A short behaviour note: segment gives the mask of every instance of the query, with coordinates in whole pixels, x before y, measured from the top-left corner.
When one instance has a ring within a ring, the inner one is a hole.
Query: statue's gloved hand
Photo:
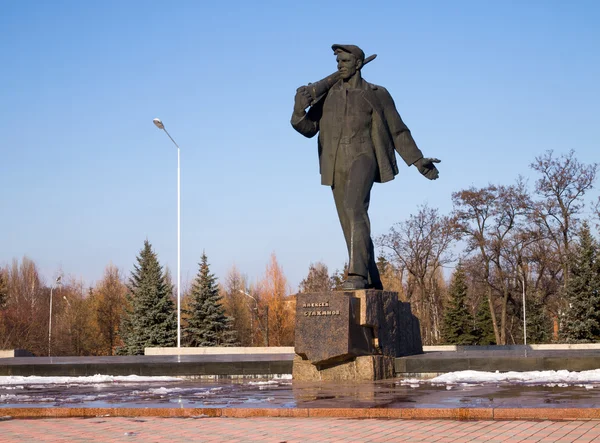
[[[421,158],[414,163],[414,164],[422,175],[431,180],[436,180],[439,176],[439,172],[434,163],[440,163],[441,160],[434,158]]]
[[[312,100],[312,96],[308,90],[304,85],[298,88],[295,96],[294,111],[297,114],[303,114],[305,110],[309,107]]]

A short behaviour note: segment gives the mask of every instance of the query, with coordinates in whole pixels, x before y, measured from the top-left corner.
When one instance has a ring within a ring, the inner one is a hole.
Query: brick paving
[[[373,419],[320,418],[274,418],[270,417],[248,418],[180,418],[145,417],[95,417],[97,418],[7,419],[0,421],[0,442],[214,442],[271,442],[275,443],[310,442],[419,442],[444,443],[483,442],[487,443],[504,442],[540,443],[545,442],[600,442],[600,421],[595,420],[535,421],[484,421]]]

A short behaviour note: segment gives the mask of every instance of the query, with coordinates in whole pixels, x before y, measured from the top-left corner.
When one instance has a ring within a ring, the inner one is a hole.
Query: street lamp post
[[[177,148],[177,348],[180,348],[181,336],[181,234],[181,209],[180,186],[180,148],[165,128],[161,120],[156,118],[152,121],[157,127],[165,132]]]
[[[251,337],[251,341],[252,347],[254,344],[254,338],[253,319],[255,314],[254,313],[258,314],[258,303],[255,297],[254,297],[245,291],[239,288],[239,292],[249,297],[254,300],[255,304],[253,311],[255,311],[251,313],[251,329],[252,333]]]
[[[269,345],[269,341],[268,334],[269,336],[268,309],[268,305],[266,305],[265,308],[266,315],[265,322],[265,341],[267,348]],[[245,291],[240,289],[239,292],[240,292],[254,300],[256,305],[255,310],[258,316],[258,303],[255,297],[254,297]],[[252,329],[252,325],[251,323],[251,327]]]
[[[522,285],[522,289],[523,309],[523,318],[524,338],[524,345],[527,345],[527,339],[526,318],[526,300],[525,279],[525,275],[523,272]]]
[[[48,355],[50,358],[51,354],[51,340],[52,322],[52,318],[53,296],[53,290],[56,285],[60,285],[62,276],[59,276],[53,284],[52,284],[50,292],[49,318],[49,323],[48,344]]]
[[[72,347],[72,341],[73,343],[72,336],[72,321],[71,316],[72,318],[71,311],[71,304],[69,300],[66,296],[67,295],[63,295],[63,298],[66,302],[68,307],[68,311],[69,336],[69,346]]]

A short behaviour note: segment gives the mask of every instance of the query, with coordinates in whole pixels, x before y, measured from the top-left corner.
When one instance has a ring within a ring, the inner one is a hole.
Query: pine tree
[[[127,296],[129,304],[126,314],[121,326],[120,334],[124,344],[118,351],[119,354],[132,355],[143,355],[145,347],[168,347],[175,346],[177,334],[176,313],[173,301],[171,297],[172,289],[169,285],[150,243],[146,240],[135,265],[129,283]]]
[[[475,325],[473,333],[475,337],[475,344],[480,346],[495,345],[496,341],[491,314],[488,303],[488,300],[484,298],[480,302],[475,315]]]
[[[337,270],[332,274],[330,278],[331,286],[331,291],[342,291],[343,289],[342,287],[344,282],[348,276],[348,263],[344,263],[343,270]]]
[[[468,287],[466,281],[466,274],[461,264],[459,263],[454,273],[449,290],[450,304],[444,315],[444,323],[442,329],[442,340],[444,343],[460,345],[470,345],[475,344],[476,337],[473,334],[473,317],[466,304]]]
[[[378,256],[376,263],[376,265],[380,274],[385,274],[388,269],[389,265],[390,267],[391,265],[388,259],[382,254]]]
[[[221,297],[216,277],[210,271],[207,256],[203,253],[199,267],[199,271],[192,285],[188,307],[187,325],[183,332],[185,345],[194,347],[203,346],[236,346],[235,332],[232,328],[232,319],[225,315]]]
[[[573,252],[570,262],[571,274],[565,289],[565,294],[569,305],[566,315],[562,337],[565,341],[571,343],[583,343],[597,341],[600,337],[600,314],[598,310],[600,303],[600,266],[598,258],[598,244],[592,236],[588,224],[584,223],[579,234],[579,241]]]
[[[545,308],[545,304],[535,296],[527,300],[526,309],[527,335],[527,343],[538,344],[548,343],[551,339],[552,325],[552,320]]]

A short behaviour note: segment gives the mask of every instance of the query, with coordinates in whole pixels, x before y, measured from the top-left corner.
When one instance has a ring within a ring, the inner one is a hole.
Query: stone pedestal
[[[294,360],[293,375],[295,380],[372,380],[393,377],[393,359],[397,357],[422,353],[422,347],[418,321],[410,311],[410,304],[399,302],[397,292],[373,290],[349,291],[297,294],[296,312],[295,351],[298,357]]]
[[[292,375],[294,380],[299,381],[369,381],[390,378],[394,377],[394,359],[383,355],[375,355],[361,356],[353,358],[348,361],[340,362],[330,365],[316,365],[308,360],[304,360],[301,356],[296,355],[293,362],[293,370]]]

